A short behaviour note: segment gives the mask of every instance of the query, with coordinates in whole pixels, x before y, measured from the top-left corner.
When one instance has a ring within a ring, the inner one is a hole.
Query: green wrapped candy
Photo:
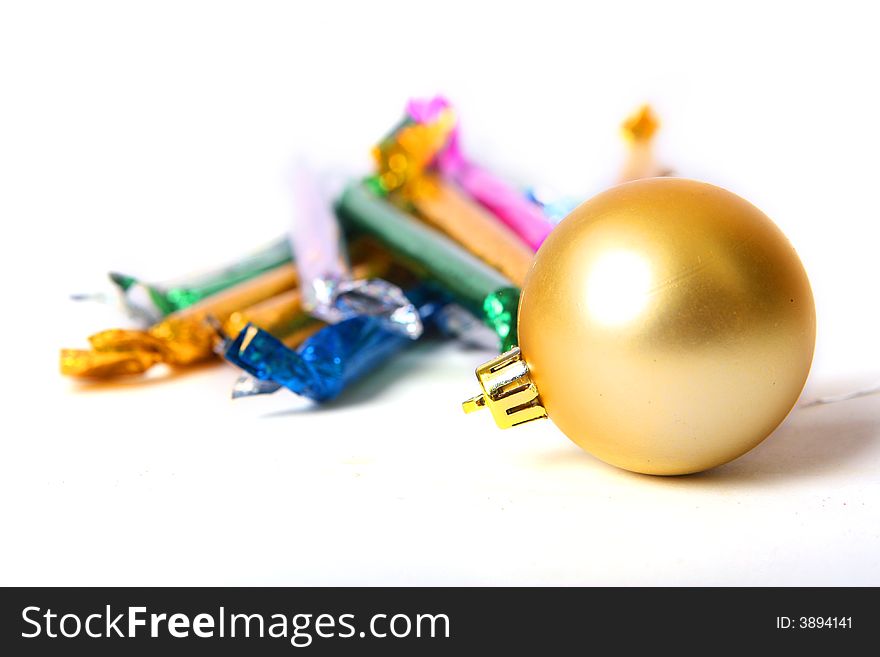
[[[443,286],[455,301],[483,320],[498,336],[502,353],[517,345],[516,326],[519,290],[510,280],[462,248],[444,235],[381,198],[364,183],[356,182],[348,185],[337,202],[336,209],[339,218],[349,230],[369,234],[381,243],[403,263],[419,273],[427,276]]]
[[[134,315],[146,318],[150,321],[155,321],[171,313],[188,307],[208,297],[292,261],[292,256],[288,238],[284,236],[237,262],[185,278],[161,283],[148,283],[131,276],[114,272],[109,273],[110,279],[122,293],[125,306]]]

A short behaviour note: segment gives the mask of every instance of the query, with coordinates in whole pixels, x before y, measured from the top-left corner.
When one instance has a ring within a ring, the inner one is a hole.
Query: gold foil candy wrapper
[[[455,114],[450,106],[438,112],[434,120],[430,122],[417,122],[407,119],[390,132],[380,143],[373,148],[373,156],[377,165],[379,186],[385,194],[402,188],[419,178],[432,163],[438,152],[446,146],[455,128],[456,120]]]
[[[141,374],[154,365],[163,361],[159,353],[146,351],[124,352],[113,351],[103,352],[75,349],[62,349],[60,364],[62,373],[70,376],[99,379],[111,378]]]
[[[164,363],[175,366],[186,366],[213,358],[217,333],[208,321],[208,317],[222,325],[237,311],[273,297],[294,287],[298,281],[294,265],[287,264],[221,292],[183,310],[172,314],[146,330],[110,329],[89,337],[92,350],[63,350],[61,361],[61,373],[70,376],[88,378],[106,378],[144,373],[155,364]]]
[[[212,296],[190,307],[172,314],[146,330],[110,329],[89,337],[91,350],[66,349],[61,352],[61,374],[75,377],[99,379],[141,374],[160,362],[177,367],[190,365],[213,359],[218,338],[217,327],[229,335],[236,335],[247,323],[253,323],[285,339],[304,339],[322,324],[306,314],[297,288],[298,278],[294,265],[286,264]],[[374,245],[360,241],[352,247],[352,256],[355,260],[354,273],[365,277],[382,275],[392,267],[391,256]]]

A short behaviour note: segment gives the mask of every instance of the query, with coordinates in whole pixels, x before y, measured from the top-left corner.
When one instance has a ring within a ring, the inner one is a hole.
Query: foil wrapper
[[[381,278],[363,277],[353,274],[342,246],[342,237],[332,205],[327,183],[307,168],[299,166],[294,177],[295,214],[290,239],[300,279],[304,306],[309,313],[328,323],[333,324],[358,315],[369,315],[384,321],[389,329],[399,332],[412,339],[418,339],[423,329],[418,313],[399,287]]]
[[[423,104],[410,105],[403,120],[372,149],[379,173],[374,182],[378,192],[389,193],[403,188],[413,181],[418,179],[434,161],[437,155],[448,143],[455,129],[456,123],[455,113],[449,104],[442,99],[436,99]]]
[[[499,335],[491,328],[486,321],[482,320],[457,303],[448,303],[436,314],[435,323],[439,331],[446,337],[453,338],[462,345],[467,347],[485,350],[495,350],[499,348]]]
[[[469,196],[493,214],[533,251],[537,250],[555,226],[544,215],[542,211],[516,188],[486,168],[469,159],[462,150],[460,142],[460,125],[456,122],[446,133],[448,137],[444,144],[431,144],[438,146],[431,164],[445,179],[453,183]],[[406,111],[408,119],[422,126],[435,126],[446,121],[452,110],[451,105],[442,96],[426,100],[411,99]],[[379,160],[380,171],[384,171]]]
[[[61,373],[70,376],[84,378],[107,378],[144,373],[154,365],[162,363],[177,367],[188,366],[214,358],[220,332],[235,337],[246,325],[253,324],[284,339],[301,340],[323,324],[306,312],[298,286],[298,274],[293,264],[289,263],[216,294],[192,306],[172,314],[145,330],[110,329],[89,337],[91,350],[66,349],[61,352]],[[386,275],[394,265],[388,252],[363,239],[352,244],[353,273],[364,278]]]
[[[238,311],[249,308],[291,289],[297,284],[297,274],[292,264],[287,264],[232,287],[183,310],[174,313],[145,330],[112,329],[95,334],[89,338],[91,350],[64,349],[61,354],[61,371],[64,375],[86,378],[105,378],[143,373],[158,362],[174,366],[187,366],[213,358],[217,335],[214,325],[223,325]]]
[[[180,311],[202,301],[215,294],[256,277],[291,261],[291,249],[286,236],[276,240],[236,262],[208,271],[166,282],[152,283],[127,274],[112,272],[108,275],[121,297],[123,307],[129,315],[146,323],[154,323],[172,313]]]
[[[242,378],[233,390],[233,398],[269,392],[284,387],[299,395],[318,402],[324,402],[334,399],[348,386],[367,375],[410,344],[411,340],[375,317],[357,316],[323,328],[302,343],[297,350],[291,349],[269,333],[255,326],[248,326],[225,350],[226,358],[243,369],[261,384],[256,384],[248,377]],[[438,311],[447,302],[442,295],[423,287],[411,292],[410,297],[417,306],[423,324],[431,324]]]
[[[337,214],[348,230],[368,234],[377,240],[401,262],[415,273],[437,283],[458,304],[482,320],[495,331],[502,347],[516,345],[516,316],[517,304],[510,292],[518,289],[511,280],[464,249],[445,235],[380,197],[370,183],[354,182],[345,188],[336,205]],[[489,315],[486,310],[487,299],[497,299]],[[502,305],[504,312],[496,312]]]

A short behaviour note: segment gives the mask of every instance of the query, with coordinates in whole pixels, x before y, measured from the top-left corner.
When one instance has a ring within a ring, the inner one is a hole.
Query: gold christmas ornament
[[[808,279],[794,248],[770,219],[747,201],[721,188],[687,179],[653,178],[623,184],[586,201],[562,221],[540,248],[526,277],[519,309],[519,347],[476,369],[484,393],[464,403],[466,413],[487,406],[501,428],[549,416],[572,441],[602,460],[625,469],[648,474],[675,475],[698,472],[726,463],[755,447],[777,427],[797,402],[809,371],[815,343],[815,308]]]

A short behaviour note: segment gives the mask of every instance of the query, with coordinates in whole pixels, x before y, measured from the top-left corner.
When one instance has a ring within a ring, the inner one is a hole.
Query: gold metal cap
[[[547,414],[539,399],[538,390],[530,378],[527,364],[522,358],[518,346],[479,366],[475,372],[483,392],[475,397],[463,402],[462,407],[466,414],[485,408],[490,410],[497,426],[503,429],[508,428],[534,420],[546,418]]]

